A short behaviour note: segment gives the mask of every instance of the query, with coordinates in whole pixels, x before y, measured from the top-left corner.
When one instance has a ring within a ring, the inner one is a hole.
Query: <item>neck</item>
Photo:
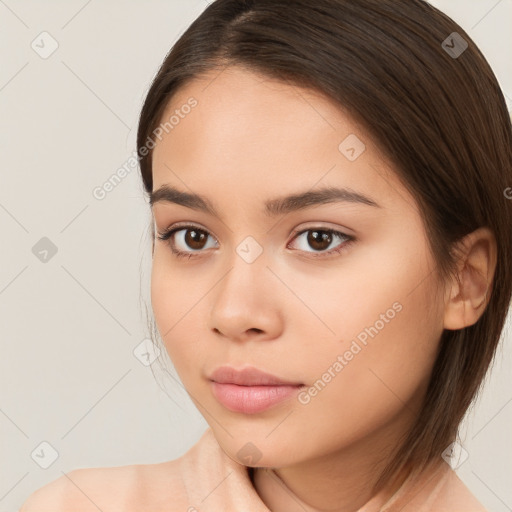
[[[266,506],[273,512],[358,512],[365,505],[364,512],[377,512],[400,487],[407,475],[403,475],[394,485],[383,489],[374,496],[373,488],[381,472],[391,456],[393,448],[397,446],[400,437],[389,434],[397,431],[396,423],[377,433],[373,433],[348,447],[344,447],[325,456],[306,460],[293,465],[279,468],[255,468],[253,476],[255,489]]]

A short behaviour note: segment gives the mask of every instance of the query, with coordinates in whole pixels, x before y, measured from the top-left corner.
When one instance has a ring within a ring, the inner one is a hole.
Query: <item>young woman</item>
[[[21,511],[296,511],[368,512],[385,511],[473,512],[485,510],[452,470],[449,457],[456,447],[457,429],[493,358],[508,311],[512,288],[512,128],[502,93],[488,63],[463,29],[423,0],[216,0],[199,16],[167,55],[148,93],[140,118],[138,148],[142,177],[154,217],[151,298],[158,334],[186,389],[210,426],[198,443],[179,459],[161,464],[77,469],[33,493]]]

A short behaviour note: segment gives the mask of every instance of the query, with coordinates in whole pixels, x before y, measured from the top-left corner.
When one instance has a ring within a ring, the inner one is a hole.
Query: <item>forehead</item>
[[[153,191],[165,184],[171,184],[183,189],[187,187],[214,196],[228,186],[239,195],[274,196],[280,191],[308,188],[319,186],[344,186],[372,195],[378,191],[381,204],[396,205],[397,195],[410,204],[412,200],[399,182],[389,162],[367,134],[338,104],[316,91],[273,79],[234,66],[214,71],[188,83],[177,92],[166,108],[161,120],[162,126],[171,120],[153,149]]]

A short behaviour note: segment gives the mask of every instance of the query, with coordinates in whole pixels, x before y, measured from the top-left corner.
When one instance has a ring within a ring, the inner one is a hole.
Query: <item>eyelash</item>
[[[188,259],[197,257],[203,251],[187,252],[176,250],[173,246],[171,238],[177,231],[187,230],[191,228],[205,233],[211,236],[211,234],[206,230],[194,225],[187,224],[171,227],[161,233],[159,231],[157,238],[162,241],[167,242],[172,252],[176,258],[184,258]],[[355,237],[333,229],[313,227],[303,230],[293,232],[293,240],[298,237],[298,236],[311,231],[320,231],[345,238],[345,242],[336,248],[329,251],[313,253],[306,252],[312,255],[313,258],[325,257],[325,255],[329,255],[340,254],[349,247],[356,239]]]

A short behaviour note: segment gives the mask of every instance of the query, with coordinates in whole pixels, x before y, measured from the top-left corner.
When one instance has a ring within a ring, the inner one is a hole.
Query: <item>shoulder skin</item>
[[[181,487],[181,481],[176,461],[162,463],[101,468],[92,468],[76,469],[54,480],[33,492],[22,505],[19,512],[96,512],[100,511],[117,512],[172,512],[176,510],[185,510],[180,498],[183,494]]]

